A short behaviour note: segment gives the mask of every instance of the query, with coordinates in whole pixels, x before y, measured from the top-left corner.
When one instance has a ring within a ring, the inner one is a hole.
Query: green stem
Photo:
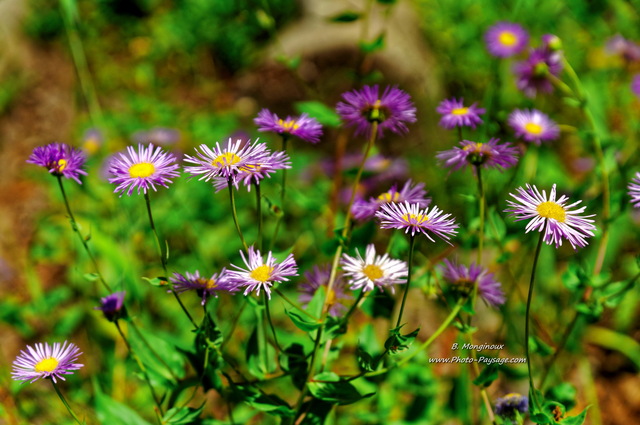
[[[283,351],[278,341],[275,328],[272,321],[270,311],[269,302],[270,300],[268,299],[266,291],[264,293],[264,298],[266,317],[271,329],[273,336],[276,349],[280,352],[282,352]]]
[[[90,250],[86,239],[82,235],[75,220],[74,216],[71,210],[69,202],[65,192],[64,187],[61,176],[57,176],[59,187],[63,197],[64,202],[71,225],[72,229],[78,236],[82,244],[92,263],[94,269],[100,281],[107,290],[107,291],[112,292],[112,290],[103,277],[98,267],[97,261]]]
[[[133,320],[129,320],[129,325],[137,334],[139,339],[145,346],[156,358],[166,369],[173,379],[177,382],[180,379],[174,374],[173,370],[157,352],[144,336]]]
[[[457,126],[458,138],[460,142],[464,140],[463,137],[462,127],[461,126]]]
[[[258,235],[256,244],[262,252],[262,244],[263,222],[262,212],[261,199],[261,192],[259,183],[254,183],[255,190],[256,196],[257,222],[258,220]]]
[[[480,217],[479,238],[479,247],[477,257],[477,264],[481,265],[482,261],[482,257],[484,241],[485,212],[486,204],[483,182],[482,177],[482,168],[479,164],[476,167],[477,172],[478,184],[479,206]]]
[[[313,320],[317,321],[319,319],[310,313],[308,312],[301,306],[295,302],[291,300],[283,293],[278,289],[274,287],[273,291],[275,292],[285,301],[305,315]]]
[[[232,179],[230,177],[228,180],[228,185],[232,215],[235,227],[245,251],[248,251],[248,247],[246,243],[239,225],[237,214],[234,194],[233,187]]]
[[[410,238],[409,252],[408,265],[408,271],[407,282],[404,291],[400,309],[398,317],[396,324],[396,329],[400,326],[410,285],[411,281],[412,269],[412,265],[414,253],[415,243],[415,235],[411,235]]]
[[[167,264],[166,257],[163,252],[162,247],[154,221],[150,202],[150,198],[148,192],[144,192],[145,199],[148,216],[151,228],[155,238],[156,245],[161,262],[164,274],[164,279],[168,280]],[[198,329],[198,326],[182,302],[179,296],[175,290],[171,287],[171,291],[174,296],[185,314],[191,322],[195,329]]]
[[[51,381],[56,393],[69,412],[73,418],[79,425],[83,425],[83,423],[81,422],[73,411],[68,403],[65,398],[60,391],[55,381],[51,380]]]
[[[530,309],[535,279],[535,275],[540,252],[546,229],[547,224],[545,224],[545,228],[540,233],[539,239],[535,250],[529,287],[526,307],[525,320],[525,347],[529,381],[530,387],[529,391],[533,404],[537,409],[541,408],[537,399],[532,373],[531,362],[529,338],[530,334]]]
[[[248,303],[246,296],[238,312],[233,319],[230,326],[228,331],[223,339],[220,349],[223,350],[226,344],[230,341],[233,334],[241,316]]]
[[[286,191],[287,170],[286,168],[282,170],[282,176],[280,196],[280,213],[277,217],[273,235],[270,244],[272,248],[274,244],[279,232],[281,223],[284,217],[284,207]],[[282,151],[286,152],[287,148],[287,144],[289,135],[286,133],[282,133]]]

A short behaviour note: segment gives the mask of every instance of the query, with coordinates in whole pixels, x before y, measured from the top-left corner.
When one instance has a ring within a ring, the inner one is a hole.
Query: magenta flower
[[[108,171],[110,175],[115,176],[108,179],[110,183],[116,184],[115,193],[120,192],[121,197],[125,192],[129,197],[136,188],[139,195],[141,191],[146,194],[149,188],[156,190],[156,185],[162,186],[167,188],[169,183],[172,183],[171,178],[179,176],[177,171],[178,167],[175,156],[170,153],[163,152],[161,148],[150,144],[146,147],[139,143],[137,153],[132,146],[127,146],[127,153],[120,153],[115,155],[110,161],[108,167]]]
[[[115,321],[126,316],[126,310],[124,307],[124,298],[127,291],[119,291],[111,294],[106,297],[101,298],[101,305],[98,307],[94,307],[94,309],[102,311],[106,319],[110,321]]]
[[[312,270],[304,273],[305,281],[299,287],[300,292],[299,297],[299,301],[305,308],[313,298],[315,294],[320,287],[328,288],[331,271],[331,265],[326,265],[322,266],[314,266]],[[345,313],[348,309],[344,302],[352,300],[353,296],[349,293],[345,292],[346,287],[346,283],[341,272],[337,272],[332,289],[326,296],[329,314],[335,318]]]
[[[178,293],[180,293],[191,290],[195,291],[198,296],[202,298],[201,304],[204,306],[209,296],[218,297],[218,292],[224,292],[233,293],[239,290],[238,286],[229,280],[227,271],[224,267],[218,274],[214,273],[210,278],[202,277],[197,269],[194,274],[188,272],[184,274],[175,273],[170,279],[173,285],[173,289]]]
[[[369,136],[372,121],[378,122],[377,138],[382,138],[385,129],[397,134],[403,134],[409,132],[406,123],[412,123],[416,121],[416,109],[409,95],[396,87],[387,86],[380,97],[378,84],[373,86],[365,86],[360,90],[353,90],[342,95],[343,101],[337,104],[336,109],[347,127],[356,127],[355,134]]]
[[[247,258],[241,250],[240,252],[241,256],[247,268],[245,269],[235,265],[231,266],[238,270],[231,270],[227,272],[228,278],[230,282],[246,288],[244,292],[245,297],[250,292],[255,291],[257,295],[260,295],[260,290],[264,289],[269,299],[271,295],[271,286],[276,282],[289,281],[288,276],[297,276],[297,266],[292,253],[290,254],[281,263],[277,263],[270,250],[268,254],[265,262],[260,252],[249,246]]]
[[[491,55],[502,58],[512,56],[521,53],[526,47],[529,40],[529,36],[526,30],[520,25],[516,23],[506,22],[500,22],[490,27],[485,34],[485,40],[487,49]]]
[[[558,125],[545,114],[537,110],[522,110],[516,109],[509,115],[508,124],[514,129],[516,136],[521,138],[528,142],[531,142],[540,145],[542,141],[550,141],[558,138],[560,131]]]
[[[82,168],[86,160],[85,154],[81,151],[63,143],[51,143],[47,145],[35,148],[29,158],[26,162],[46,168],[54,176],[74,179],[77,183],[82,184],[79,178],[80,175],[88,175]]]
[[[434,206],[430,210],[426,209],[422,210],[419,204],[406,202],[402,203],[392,203],[382,204],[376,216],[381,222],[380,228],[385,229],[404,229],[406,234],[410,232],[412,237],[417,233],[423,233],[430,241],[435,242],[429,233],[432,233],[450,244],[449,239],[458,232],[455,230],[458,226],[453,218],[449,218],[451,214],[442,215],[443,211]]]
[[[553,91],[553,85],[549,77],[551,76],[558,77],[563,68],[562,57],[562,53],[552,48],[555,44],[557,37],[547,35],[543,47],[531,50],[527,59],[514,65],[513,71],[517,79],[516,83],[518,88],[528,97],[535,97],[538,92],[549,93]]]
[[[455,147],[449,150],[440,152],[435,157],[442,162],[444,166],[457,170],[465,166],[469,165],[474,167],[474,172],[476,166],[481,166],[485,168],[497,168],[501,170],[514,166],[517,162],[517,155],[519,152],[517,148],[510,145],[509,143],[499,144],[499,139],[493,138],[486,143],[481,143],[464,140],[459,143],[460,147]]]
[[[381,256],[376,254],[375,248],[373,244],[369,244],[366,249],[364,259],[360,254],[357,248],[355,258],[343,253],[341,260],[341,264],[352,290],[362,289],[364,291],[370,291],[377,287],[381,289],[388,288],[395,294],[395,289],[393,285],[406,283],[408,274],[408,266],[406,262],[390,258],[386,253]]]
[[[266,132],[274,132],[285,136],[289,135],[297,137],[300,139],[313,144],[318,143],[323,133],[321,124],[314,118],[310,117],[305,113],[298,117],[287,116],[284,120],[279,117],[265,108],[260,111],[254,122],[259,127],[257,131]]]
[[[51,378],[55,384],[58,379],[65,380],[64,375],[72,374],[72,371],[80,369],[83,365],[74,363],[81,353],[78,348],[72,343],[65,342],[63,343],[54,343],[52,347],[47,343],[36,343],[34,349],[27,344],[27,351],[21,350],[21,354],[17,357],[13,363],[12,378],[17,381],[30,381],[30,383],[42,378]]]
[[[446,259],[444,261],[445,265],[440,268],[443,273],[443,277],[450,286],[451,291],[458,292],[465,296],[470,295],[476,285],[477,286],[479,295],[490,305],[494,307],[504,304],[506,299],[500,283],[496,281],[494,275],[481,266],[473,263],[468,267],[451,262]]]
[[[636,172],[636,175],[628,186],[629,191],[628,193],[631,197],[631,201],[632,205],[636,208],[640,208],[640,172]]]
[[[410,203],[417,203],[423,208],[428,206],[432,199],[426,197],[426,192],[424,189],[424,183],[413,185],[411,180],[408,180],[399,192],[395,183],[388,191],[381,194],[376,197],[370,197],[368,201],[361,199],[354,202],[351,210],[353,217],[357,220],[368,220],[374,217],[376,212],[379,210],[381,204],[393,202],[396,203],[401,203],[406,201]]]
[[[526,233],[537,230],[544,233],[543,241],[550,245],[555,242],[556,248],[562,245],[562,240],[566,239],[572,246],[576,250],[587,245],[586,238],[594,236],[595,226],[590,218],[596,215],[581,216],[586,207],[581,207],[573,210],[581,201],[567,205],[568,197],[564,195],[556,200],[556,184],[553,185],[548,198],[544,189],[541,194],[536,187],[527,184],[526,189],[521,187],[517,189],[517,194],[510,194],[516,201],[507,201],[510,207],[504,212],[509,212],[517,221],[531,219],[526,225]]]
[[[474,129],[484,121],[479,116],[485,113],[485,109],[477,107],[475,102],[469,106],[464,106],[463,101],[463,97],[459,100],[453,98],[443,100],[436,109],[437,112],[442,115],[439,125],[450,130],[459,127],[470,127]]]

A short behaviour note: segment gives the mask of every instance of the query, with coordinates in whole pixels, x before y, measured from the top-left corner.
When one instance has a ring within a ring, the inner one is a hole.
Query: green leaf
[[[231,395],[236,401],[241,401],[245,402],[259,411],[266,412],[282,417],[292,417],[295,413],[288,404],[278,396],[271,394],[267,394],[260,391],[249,385],[230,385]]]
[[[358,345],[356,349],[356,354],[358,365],[362,371],[370,372],[375,370],[377,365],[374,363],[377,363],[372,356],[368,353],[359,345]]]
[[[91,282],[97,281],[99,279],[99,275],[96,273],[87,273],[83,275],[83,278],[88,281]]]
[[[483,369],[479,376],[472,383],[476,385],[482,387],[489,387],[492,383],[492,382],[498,378],[498,365],[495,363],[491,363]]]
[[[220,349],[223,339],[223,335],[208,312],[207,312],[202,324],[198,329],[194,341],[194,345],[195,353],[186,353],[190,361],[197,373],[201,378],[201,383],[205,391],[212,389],[221,389],[221,383],[220,378],[217,372],[225,365]],[[203,364],[207,358],[207,365]]]
[[[581,413],[575,416],[565,418],[559,422],[562,425],[582,425],[584,422],[586,418],[587,411],[590,406],[587,406]]]
[[[200,415],[204,407],[205,403],[203,403],[199,408],[183,407],[175,407],[167,411],[162,419],[162,424],[181,425],[186,425],[190,424],[195,423],[197,419]]]
[[[114,400],[109,396],[102,392],[96,379],[93,379],[95,409],[99,423],[107,423],[111,425],[151,425],[140,416],[137,412],[126,405]],[[153,406],[149,404],[148,409],[151,415],[153,411]]]
[[[386,34],[382,33],[373,40],[368,42],[364,41],[359,43],[360,48],[363,52],[368,53],[372,53],[376,51],[381,50],[384,46],[385,35]]]
[[[169,388],[175,384],[173,375],[180,377],[184,376],[184,356],[171,341],[173,338],[169,336],[165,338],[161,337],[159,332],[148,332],[136,327],[134,331],[129,333],[129,340],[133,350],[139,357],[142,362],[147,368],[151,379],[157,381],[162,385]]]
[[[566,382],[563,382],[549,389],[546,393],[547,397],[562,404],[566,409],[571,409],[576,403],[577,392],[575,387],[570,384]]]
[[[162,286],[167,286],[168,282],[166,277],[157,277],[153,278],[143,277],[141,278],[146,281],[153,286],[161,287]]]
[[[531,351],[539,354],[542,356],[547,356],[553,353],[553,348],[544,342],[540,339],[532,335],[529,340],[531,347]]]
[[[281,356],[281,366],[283,370],[289,374],[295,387],[302,390],[306,382],[307,376],[308,365],[302,344],[294,343],[285,349]]]
[[[325,425],[326,418],[331,411],[333,406],[332,404],[325,401],[319,400],[315,398],[312,398],[311,401],[303,404],[303,410],[307,412],[303,420],[300,425]]]
[[[321,124],[328,127],[337,127],[341,125],[341,120],[339,116],[335,111],[335,110],[318,101],[306,101],[304,102],[297,102],[294,106],[299,113],[306,113],[317,120]]]
[[[308,388],[312,395],[318,399],[332,403],[343,405],[354,403],[365,398],[373,396],[375,392],[363,395],[349,382],[345,381],[341,381],[337,374],[330,372],[325,372],[315,376],[309,383]]]
[[[340,13],[329,18],[330,22],[344,23],[353,22],[359,19],[362,15],[361,13],[353,11],[347,11]]]
[[[345,334],[347,330],[347,325],[345,321],[341,318],[337,318],[332,316],[328,316],[326,320],[325,328],[325,332],[323,334],[322,342],[326,342],[330,339],[334,339],[339,336]]]
[[[249,372],[255,377],[259,379],[263,379],[266,372],[266,369],[263,363],[262,357],[259,352],[258,333],[258,326],[256,326],[252,332],[250,336],[247,344],[246,355],[246,359]]]
[[[321,327],[323,323],[316,321],[312,320],[300,314],[293,310],[286,310],[285,308],[285,313],[289,316],[295,325],[300,329],[306,332],[314,331]]]
[[[409,348],[411,344],[415,339],[419,332],[420,328],[417,329],[407,334],[401,334],[400,329],[405,325],[401,325],[396,328],[390,330],[390,336],[385,342],[385,348],[389,350],[391,354],[395,354],[399,352],[403,351]]]

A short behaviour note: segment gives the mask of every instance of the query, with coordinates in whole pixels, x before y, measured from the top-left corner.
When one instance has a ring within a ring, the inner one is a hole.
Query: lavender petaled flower
[[[625,61],[630,62],[640,61],[640,45],[632,41],[628,40],[621,35],[617,34],[609,39],[605,45],[605,49],[609,54],[621,56]]]
[[[586,207],[584,206],[573,210],[581,201],[566,205],[569,198],[565,195],[556,200],[556,187],[554,183],[548,198],[544,189],[541,194],[536,186],[526,185],[525,189],[521,187],[517,189],[517,194],[510,194],[516,201],[507,200],[510,208],[504,211],[512,214],[516,221],[532,219],[526,225],[526,233],[537,230],[544,233],[543,241],[550,245],[555,242],[556,248],[562,245],[562,240],[566,239],[575,250],[588,244],[586,238],[594,236],[595,226],[590,218],[596,214],[581,216]]]
[[[168,146],[176,144],[180,139],[180,131],[176,129],[161,127],[155,127],[148,130],[140,130],[135,132],[131,137],[132,141],[140,144],[151,143],[162,146]]]
[[[449,150],[437,153],[436,158],[442,162],[444,166],[457,170],[468,165],[473,167],[475,173],[475,166],[481,166],[485,168],[498,168],[501,172],[504,169],[514,166],[517,162],[519,150],[508,143],[500,144],[498,138],[492,138],[486,143],[481,143],[464,140],[459,143],[460,147],[457,146]]]
[[[516,136],[521,138],[528,142],[532,142],[538,145],[543,141],[550,141],[558,138],[560,131],[559,126],[545,114],[535,109],[531,110],[522,110],[516,109],[509,115],[508,124],[514,129]]]
[[[184,274],[174,273],[170,280],[173,285],[173,289],[178,293],[180,293],[191,290],[195,291],[197,295],[202,298],[201,304],[204,306],[209,296],[218,297],[218,292],[224,292],[233,293],[239,290],[236,284],[229,280],[226,268],[223,268],[220,272],[212,274],[210,278],[202,277],[197,269],[194,274],[187,272]]]
[[[55,384],[58,379],[65,380],[64,375],[72,374],[72,371],[80,369],[84,364],[75,363],[78,357],[81,353],[76,345],[65,341],[61,344],[56,342],[52,346],[47,343],[36,343],[34,348],[28,345],[26,351],[21,350],[21,354],[13,361],[12,379],[25,382],[30,380],[30,383],[42,378],[51,378]]]
[[[101,310],[107,320],[111,321],[115,321],[121,318],[126,317],[126,310],[124,307],[124,298],[127,291],[121,291],[110,294],[106,297],[101,298],[101,305],[93,308],[96,310]]]
[[[375,287],[384,288],[389,288],[393,294],[396,291],[393,285],[406,283],[406,279],[408,275],[408,266],[406,262],[390,258],[386,253],[381,256],[376,254],[375,248],[373,244],[369,244],[366,248],[365,257],[361,256],[357,248],[355,258],[343,253],[340,262],[350,285],[352,290],[362,289],[364,291],[372,291]]]
[[[489,273],[486,269],[479,265],[472,263],[468,268],[445,259],[444,261],[445,265],[441,267],[444,279],[448,282],[453,291],[459,292],[465,296],[469,295],[473,290],[473,288],[477,285],[479,295],[490,305],[494,308],[505,303],[505,295],[499,282],[495,280],[493,273]]]
[[[216,147],[211,148],[204,144],[199,145],[200,152],[196,147],[196,156],[185,155],[185,162],[196,165],[184,167],[184,171],[194,176],[201,175],[200,180],[208,181],[217,177],[221,177],[225,179],[234,179],[244,169],[255,164],[263,162],[268,153],[265,143],[258,143],[257,140],[252,144],[249,142],[246,143],[239,139],[234,142],[230,138],[223,149],[217,141]]]
[[[412,123],[416,121],[416,109],[409,95],[395,86],[387,86],[380,97],[378,84],[373,86],[365,86],[360,90],[355,90],[341,94],[343,101],[338,103],[336,109],[347,127],[356,127],[355,134],[370,137],[371,123],[377,120],[378,124],[377,137],[382,138],[385,129],[397,134],[403,134],[409,132],[406,123]]]
[[[523,396],[517,393],[510,393],[496,400],[495,407],[495,414],[504,418],[512,420],[516,418],[517,413],[524,414],[528,411],[528,396]]]
[[[629,191],[628,193],[631,197],[631,201],[632,205],[636,208],[640,208],[640,172],[636,172],[635,176],[629,184],[628,187]]]
[[[284,135],[292,135],[304,141],[314,144],[318,143],[323,133],[321,124],[314,118],[308,116],[308,114],[304,113],[298,117],[287,116],[284,120],[280,118],[275,114],[265,108],[260,111],[254,122],[258,127],[258,131],[265,132],[273,132]]]
[[[459,127],[470,127],[475,129],[477,125],[482,124],[483,120],[479,116],[485,113],[485,109],[476,106],[477,102],[469,106],[464,106],[463,98],[458,99],[452,98],[443,100],[436,109],[437,112],[442,115],[439,124],[440,126],[450,130]]]
[[[491,55],[502,58],[509,57],[521,53],[526,47],[529,41],[529,36],[526,30],[520,24],[509,22],[498,22],[487,30],[484,37],[487,49]]]
[[[406,234],[410,232],[412,237],[417,233],[423,233],[430,241],[435,242],[429,233],[432,233],[451,245],[449,241],[451,236],[455,235],[458,232],[455,230],[458,226],[453,218],[449,218],[452,214],[444,214],[437,206],[433,206],[431,210],[427,209],[421,210],[419,204],[415,203],[403,202],[405,203],[389,203],[381,205],[380,210],[376,212],[376,216],[381,222],[380,227],[383,229],[404,229]]]
[[[132,146],[127,146],[127,152],[116,154],[109,163],[108,170],[109,174],[113,176],[107,180],[117,186],[114,191],[122,196],[125,192],[129,196],[137,189],[138,195],[142,191],[145,195],[150,188],[156,191],[156,185],[168,188],[168,184],[172,182],[171,178],[179,176],[176,158],[173,154],[164,152],[160,147],[156,147],[152,144],[145,146],[139,143],[137,153]]]
[[[327,290],[331,272],[331,265],[316,266],[311,270],[304,273],[305,281],[298,287],[300,291],[299,298],[300,302],[305,308],[313,298],[317,290],[324,285]],[[338,317],[346,312],[348,309],[344,302],[354,299],[350,293],[345,292],[346,287],[346,283],[341,272],[337,272],[331,292],[328,292],[326,296],[329,314],[334,317]]]
[[[259,250],[249,247],[247,258],[241,250],[240,253],[247,269],[234,265],[231,266],[238,270],[232,270],[228,271],[228,277],[231,282],[236,284],[240,287],[245,287],[244,295],[254,291],[259,295],[262,288],[266,293],[269,300],[271,296],[271,286],[276,282],[288,281],[288,276],[298,276],[297,264],[294,259],[293,254],[289,254],[281,263],[277,263],[270,250],[268,254],[265,262]]]
[[[280,169],[291,168],[291,163],[288,155],[283,151],[279,151],[272,153],[266,149],[267,155],[257,160],[251,164],[248,164],[240,168],[239,172],[233,179],[232,183],[237,187],[240,182],[244,184],[249,192],[253,184],[259,184],[265,178],[271,177],[271,174]],[[228,179],[220,177],[215,177],[214,185],[216,192],[228,188]]]
[[[640,74],[635,74],[633,77],[631,84],[631,90],[634,95],[639,98],[640,98]]]
[[[413,185],[411,180],[408,180],[399,192],[395,183],[388,191],[381,194],[376,197],[370,197],[368,201],[362,200],[357,200],[352,206],[351,211],[354,218],[361,221],[368,220],[374,217],[381,204],[393,202],[398,203],[404,202],[417,203],[422,207],[426,207],[430,204],[431,199],[425,197],[427,192],[424,189],[424,183],[420,183]]]
[[[517,80],[516,85],[527,97],[535,97],[538,92],[549,93],[553,91],[553,85],[549,77],[550,75],[556,77],[559,75],[563,68],[562,57],[562,53],[546,46],[534,49],[531,49],[529,56],[526,60],[519,62],[514,65],[513,70]]]
[[[51,143],[44,146],[36,147],[26,162],[46,168],[51,174],[57,177],[71,178],[80,184],[82,184],[78,176],[88,174],[82,168],[86,160],[85,154],[81,151],[63,143]]]

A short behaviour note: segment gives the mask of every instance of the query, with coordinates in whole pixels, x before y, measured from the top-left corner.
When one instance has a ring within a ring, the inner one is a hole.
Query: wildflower
[[[113,177],[109,178],[109,182],[118,185],[114,192],[120,192],[121,197],[125,192],[129,197],[136,188],[139,195],[141,190],[145,195],[150,187],[156,192],[156,184],[168,188],[168,183],[172,183],[171,178],[179,176],[177,169],[176,158],[173,154],[163,152],[161,148],[150,144],[146,147],[139,143],[137,153],[132,146],[127,146],[127,152],[117,154],[109,161],[108,171]]]
[[[239,139],[234,143],[230,138],[225,148],[222,148],[216,141],[216,147],[212,149],[203,144],[199,146],[200,152],[196,147],[196,157],[185,155],[185,161],[196,165],[184,167],[185,172],[194,175],[201,175],[200,180],[208,181],[213,178],[218,177],[234,181],[235,178],[242,170],[259,163],[263,162],[268,153],[265,143],[244,143]]]
[[[374,244],[369,244],[366,249],[364,260],[356,248],[356,257],[352,257],[346,254],[342,254],[341,264],[346,276],[350,278],[348,282],[353,290],[363,289],[363,291],[372,291],[376,286],[380,288],[388,287],[394,294],[395,290],[393,285],[406,283],[406,278],[408,275],[408,267],[406,262],[400,260],[392,259],[386,253],[382,256],[376,255]]]
[[[336,110],[348,127],[356,127],[355,135],[369,135],[372,121],[378,123],[377,137],[382,137],[385,129],[397,134],[408,133],[407,123],[416,122],[416,109],[409,95],[396,87],[387,86],[380,97],[379,92],[379,85],[373,86],[365,86],[360,90],[353,90],[342,95],[344,102],[337,103]]]
[[[184,274],[174,273],[173,277],[169,277],[174,289],[178,294],[189,290],[194,290],[202,299],[201,305],[204,305],[209,296],[213,296],[217,298],[219,291],[233,293],[237,291],[238,287],[229,280],[226,268],[224,268],[217,274],[213,274],[210,278],[202,277],[197,269],[194,274],[188,272]]]
[[[241,181],[246,187],[250,192],[252,184],[260,184],[260,181],[271,176],[271,174],[280,169],[291,168],[291,163],[286,152],[280,151],[272,153],[266,149],[267,155],[253,163],[241,167],[237,175],[232,179],[232,183],[237,189]],[[214,184],[216,192],[227,188],[229,180],[222,177],[216,177]]]
[[[94,128],[89,128],[91,129],[86,130],[82,138],[82,150],[88,155],[92,155],[98,152],[100,148],[104,142],[104,137],[102,133],[98,129]]]
[[[605,45],[605,49],[609,54],[614,55],[618,55],[622,57],[625,61],[630,62],[640,61],[640,45],[632,41],[625,39],[622,35],[618,34],[609,39]]]
[[[258,131],[265,132],[274,132],[284,136],[291,135],[297,137],[302,140],[314,144],[319,142],[323,133],[321,124],[314,118],[310,117],[305,113],[298,117],[288,116],[283,120],[266,108],[259,112],[258,116],[254,119],[254,123],[259,126]]]
[[[532,142],[538,145],[543,141],[548,141],[557,139],[559,135],[559,126],[545,114],[537,110],[522,110],[516,109],[510,115],[508,119],[509,125],[514,129],[516,136],[521,138],[528,142]]]
[[[80,369],[83,365],[75,362],[81,353],[78,348],[72,343],[65,342],[63,343],[54,343],[52,347],[47,343],[36,343],[34,349],[27,344],[27,352],[21,350],[21,354],[17,357],[13,363],[12,378],[17,381],[30,381],[30,383],[42,378],[51,378],[55,384],[58,379],[65,380],[64,375],[72,374],[72,371]]]
[[[180,139],[180,131],[176,129],[161,127],[155,127],[148,130],[144,130],[136,131],[130,138],[136,143],[152,143],[161,146],[168,146],[176,144]]]
[[[460,147],[455,147],[449,150],[440,152],[435,156],[446,166],[450,167],[455,171],[467,165],[477,166],[481,166],[485,168],[495,168],[504,169],[514,166],[517,162],[517,157],[518,149],[510,145],[509,143],[499,144],[499,139],[493,138],[486,143],[481,143],[464,140],[459,143]]]
[[[555,242],[556,248],[562,245],[562,240],[566,238],[575,250],[579,247],[587,246],[586,238],[594,236],[595,227],[591,218],[596,215],[580,216],[585,210],[584,206],[572,211],[581,201],[566,205],[568,197],[564,195],[556,200],[556,184],[553,185],[548,198],[544,189],[541,194],[536,187],[527,184],[526,189],[521,187],[517,189],[517,194],[510,194],[516,201],[507,201],[511,208],[504,211],[512,213],[517,221],[531,219],[526,226],[526,232],[537,230],[544,233],[543,241],[550,245]]]
[[[463,265],[458,265],[445,259],[444,261],[445,265],[441,268],[444,278],[449,284],[451,289],[466,296],[472,292],[474,287],[477,286],[479,295],[490,305],[494,307],[504,304],[505,300],[505,296],[500,283],[494,279],[494,275],[481,266],[472,263],[468,268]]]
[[[265,262],[259,250],[249,247],[248,252],[248,259],[241,250],[240,252],[241,256],[247,268],[245,269],[235,265],[231,266],[237,269],[228,271],[228,277],[231,282],[236,284],[240,287],[246,287],[244,294],[245,296],[250,292],[256,291],[256,295],[260,295],[260,290],[264,289],[269,299],[271,295],[271,288],[274,282],[281,282],[290,280],[286,276],[297,276],[297,266],[292,254],[289,254],[282,263],[277,263],[270,250]]]
[[[531,49],[528,59],[514,65],[513,71],[517,79],[516,83],[518,88],[528,97],[535,97],[538,92],[542,92],[549,93],[553,91],[553,85],[550,76],[557,77],[563,69],[562,57],[562,53],[554,48],[559,43],[553,42],[555,36],[550,36],[545,39],[546,43],[541,48]]]
[[[628,193],[631,197],[631,201],[632,205],[636,208],[640,208],[640,172],[637,172],[635,176],[629,184],[628,187],[629,191]]]
[[[390,202],[399,203],[404,202],[417,203],[422,207],[427,207],[432,200],[425,197],[426,193],[423,182],[412,186],[412,180],[408,180],[400,191],[397,190],[397,186],[393,185],[388,191],[381,194],[376,197],[372,197],[367,201],[361,199],[354,202],[351,211],[354,218],[358,220],[368,220],[374,217],[381,204]]]
[[[442,115],[439,124],[440,126],[450,130],[459,127],[470,127],[474,129],[484,121],[479,116],[485,113],[485,109],[477,107],[477,102],[469,106],[464,106],[462,97],[460,100],[454,98],[443,100],[435,110]]]
[[[94,309],[102,311],[106,319],[110,321],[115,321],[121,318],[126,317],[126,310],[124,307],[124,298],[126,293],[127,292],[123,291],[113,293],[106,297],[101,298],[101,305],[98,307],[94,307]]]
[[[376,212],[376,216],[381,222],[380,228],[385,229],[393,228],[396,229],[404,229],[406,234],[410,232],[412,237],[417,233],[423,233],[430,241],[435,242],[430,233],[434,234],[450,244],[449,238],[457,233],[456,229],[458,226],[449,214],[442,215],[443,211],[434,206],[430,210],[426,209],[422,210],[419,204],[415,203],[411,203],[405,201],[404,203],[389,203],[381,205],[380,210]]]
[[[635,74],[632,80],[631,85],[631,90],[634,95],[639,98],[640,98],[640,74]]]
[[[304,273],[305,282],[299,285],[300,294],[298,299],[305,308],[310,302],[318,289],[324,286],[327,290],[331,272],[331,268],[329,264],[324,266],[314,266],[312,270]],[[345,292],[346,283],[341,272],[337,272],[332,289],[327,295],[327,302],[329,314],[335,318],[346,312],[348,308],[343,302],[354,299],[352,295]]]
[[[491,55],[502,58],[509,57],[521,53],[526,47],[529,40],[529,36],[525,29],[520,25],[516,23],[506,22],[500,22],[490,27],[485,34],[485,40],[487,49]]]
[[[81,151],[63,143],[51,143],[44,146],[36,147],[26,162],[47,168],[50,173],[55,176],[69,178],[73,179],[80,184],[82,184],[79,178],[80,175],[88,175],[82,168],[86,160],[85,154]]]
[[[513,421],[521,414],[527,413],[528,409],[528,396],[523,396],[517,393],[511,393],[497,399],[495,405],[495,413],[499,416]]]

